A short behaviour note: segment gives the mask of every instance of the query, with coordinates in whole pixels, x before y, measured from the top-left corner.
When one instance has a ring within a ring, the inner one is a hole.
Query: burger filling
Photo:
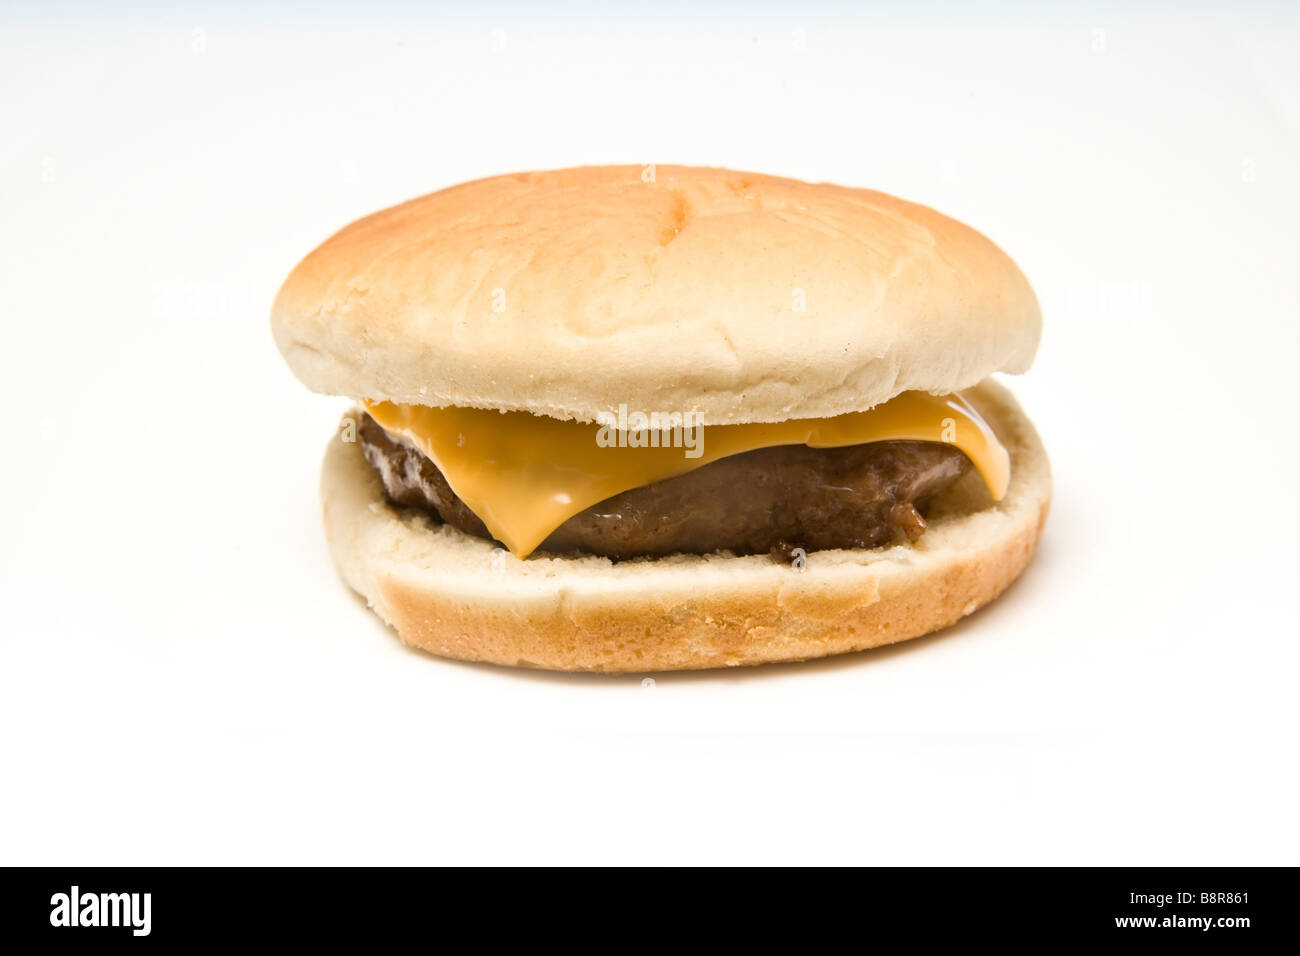
[[[712,461],[687,473],[623,491],[569,517],[540,544],[541,550],[562,554],[592,554],[617,559],[670,554],[727,551],[743,555],[765,553],[790,561],[798,549],[873,548],[918,538],[925,530],[928,503],[972,468],[970,459],[954,445],[934,441],[893,440],[834,447],[795,445],[761,448]],[[395,504],[418,509],[464,532],[490,540],[494,537],[480,517],[454,492],[444,474],[430,457],[400,436],[391,434],[366,413],[359,423],[358,438],[367,460],[381,477],[387,498]]]

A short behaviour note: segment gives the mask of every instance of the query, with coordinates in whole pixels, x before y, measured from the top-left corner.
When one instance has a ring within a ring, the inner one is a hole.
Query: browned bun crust
[[[989,380],[968,393],[1012,454],[1012,484],[1002,502],[994,503],[973,473],[933,504],[930,528],[916,544],[869,551],[821,551],[809,555],[803,571],[776,563],[766,556],[686,555],[614,563],[600,557],[568,558],[537,554],[522,561],[484,541],[385,502],[380,482],[354,442],[332,440],[321,472],[324,519],[330,551],[343,577],[408,644],[451,658],[557,670],[631,672],[709,668],[817,658],[901,641],[949,626],[996,597],[1022,572],[1034,550],[1050,506],[1051,480],[1048,459],[1033,427],[1005,388]]]

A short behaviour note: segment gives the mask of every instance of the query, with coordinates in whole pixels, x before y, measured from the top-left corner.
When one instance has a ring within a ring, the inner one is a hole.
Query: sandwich
[[[1041,313],[1033,291],[1017,265],[984,235],[935,211],[880,192],[712,168],[606,166],[500,176],[458,185],[370,215],[338,231],[293,268],[272,306],[273,337],[291,369],[311,390],[355,399],[327,446],[320,480],[326,541],[343,578],[407,644],[450,658],[556,670],[646,672],[806,660],[902,641],[952,625],[999,595],[1028,565],[1048,512],[1052,488],[1048,460],[1034,428],[995,374],[1026,371],[1040,341]]]

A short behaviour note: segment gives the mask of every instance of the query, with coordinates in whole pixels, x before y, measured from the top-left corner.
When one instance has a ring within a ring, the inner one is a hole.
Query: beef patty
[[[723,550],[741,554],[770,553],[789,561],[795,549],[875,548],[904,538],[915,540],[927,527],[923,514],[930,499],[957,480],[972,464],[960,450],[940,442],[890,441],[833,448],[812,448],[800,445],[760,449],[720,459],[688,473],[614,495],[563,522],[539,548],[558,554],[588,553],[617,559],[679,552],[700,554]],[[366,458],[382,478],[387,497],[395,504],[417,508],[465,532],[489,539],[493,537],[476,514],[454,493],[436,465],[417,448],[389,434],[368,415],[363,415],[358,434]]]

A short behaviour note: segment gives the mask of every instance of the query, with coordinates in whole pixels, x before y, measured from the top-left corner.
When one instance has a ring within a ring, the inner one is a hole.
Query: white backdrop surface
[[[1044,14],[1021,8],[664,5],[618,16],[599,6],[482,6],[431,12],[379,4],[304,13],[182,5],[6,7],[0,18],[0,386],[9,414],[0,489],[0,863],[463,862],[1300,863],[1297,800],[1296,371],[1300,298],[1300,17],[1293,6],[1098,8]],[[406,198],[489,173],[601,162],[709,163],[878,188],[932,205],[985,231],[1020,262],[1043,302],[1046,335],[1034,370],[1009,382],[1041,430],[1053,459],[1057,499],[1036,561],[1005,597],[944,635],[828,662],[696,675],[559,676],[453,663],[405,650],[333,574],[319,526],[316,467],[344,400],[308,394],[285,368],[268,334],[268,307],[282,277],[314,244],[354,217]]]

